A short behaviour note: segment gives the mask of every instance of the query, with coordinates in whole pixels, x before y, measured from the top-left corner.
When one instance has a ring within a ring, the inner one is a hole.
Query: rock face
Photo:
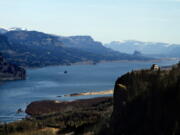
[[[28,67],[41,67],[51,65],[67,65],[81,62],[96,63],[101,61],[124,60],[148,60],[150,59],[145,57],[139,56],[130,55],[123,53],[117,52],[103,46],[101,42],[94,41],[90,36],[77,36],[63,37],[36,31],[18,30],[10,30],[0,36],[0,51],[9,63],[10,62],[19,66]]]
[[[5,60],[1,54],[0,55],[0,81],[7,80],[22,80],[26,78],[26,73],[24,69],[12,64],[10,64]]]
[[[135,71],[126,74],[121,77],[116,81],[114,93],[114,108],[111,121],[111,134],[116,135],[175,135],[180,133],[180,113],[179,109],[180,103],[180,63],[169,70],[157,70],[159,71],[145,70]]]

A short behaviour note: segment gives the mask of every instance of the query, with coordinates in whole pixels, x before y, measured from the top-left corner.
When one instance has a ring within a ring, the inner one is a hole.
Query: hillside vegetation
[[[13,80],[24,80],[26,77],[26,73],[25,69],[24,69],[13,64],[8,63],[1,54],[0,52],[0,81]]]
[[[7,124],[0,124],[0,135],[53,135],[57,134],[64,135],[83,135],[85,134],[89,135],[93,135],[100,132],[101,127],[108,124],[111,116],[112,110],[112,97],[99,97],[101,98],[96,98],[80,100],[69,102],[46,101],[41,101],[33,102],[27,107],[26,112],[32,116],[23,120]]]
[[[169,70],[147,70],[133,71],[122,76],[116,82],[114,93],[114,108],[112,118],[111,129],[111,134],[118,135],[176,135],[180,133],[180,114],[179,110],[180,104],[180,62],[178,65],[174,66]]]

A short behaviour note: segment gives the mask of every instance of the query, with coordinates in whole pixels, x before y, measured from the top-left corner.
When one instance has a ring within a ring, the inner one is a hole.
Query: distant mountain
[[[169,49],[168,54],[168,55],[172,57],[180,57],[180,45],[173,45],[167,48]]]
[[[28,31],[26,30],[28,29],[24,28],[13,27],[8,29],[0,28],[0,34],[4,34],[8,32],[9,31],[26,31],[24,30]]]
[[[9,51],[7,50],[11,48],[11,47],[6,36],[2,35],[0,35],[0,51],[6,50],[7,51]]]
[[[98,55],[93,54],[80,51],[80,50],[68,48],[63,48],[61,45],[63,44],[60,42],[56,42],[52,37],[52,43],[49,43],[47,39],[44,37],[48,36],[46,35],[36,40],[31,36],[30,35],[31,38],[27,40],[25,40],[21,37],[18,36],[18,35],[22,35],[18,32],[16,33],[18,33],[17,38],[13,39],[13,35],[10,40],[5,36],[0,36],[0,50],[5,58],[7,59],[7,61],[17,65],[27,67],[25,66],[31,67],[35,67],[51,65],[60,65],[69,64],[77,62],[88,61],[93,61],[103,59],[103,57]],[[35,33],[38,34],[40,33]]]
[[[63,44],[58,38],[57,36],[47,34],[40,32],[34,31],[18,30],[11,30],[13,31],[8,31],[3,35],[7,37],[10,44],[16,44],[16,46],[23,47],[23,46],[26,47],[54,47],[59,46],[60,48]]]
[[[21,80],[26,78],[26,74],[25,69],[24,69],[13,64],[8,63],[3,57],[1,53],[0,55],[0,81],[9,80]]]
[[[2,28],[0,28],[0,34],[3,34],[7,32],[7,30]]]
[[[174,44],[163,43],[157,42],[144,42],[132,40],[127,40],[125,41],[120,41],[122,42],[115,41],[108,44],[105,44],[105,46],[114,50],[117,51],[125,53],[132,54],[135,52],[133,51],[138,51],[142,53],[142,54],[149,55],[165,57],[180,57],[180,45]]]
[[[118,56],[121,54],[103,46],[101,42],[94,41],[91,36],[74,36],[66,37],[53,35],[35,31],[30,31],[16,30],[12,30],[14,31],[10,31],[5,34],[8,37],[10,44],[16,44],[30,46],[28,45],[39,46],[43,46],[50,47],[57,46],[65,48],[69,48],[81,50],[82,51],[100,55],[113,56],[113,57],[117,55]]]
[[[2,35],[0,35],[0,46],[0,50],[8,61],[15,64],[22,66],[37,67],[41,66],[54,65],[68,65],[73,63],[82,62],[89,62],[94,63],[105,60],[105,61],[120,60],[149,60],[149,58],[138,56],[131,55],[124,53],[117,52],[103,46],[102,43],[95,41],[89,36],[76,36],[64,37],[45,33],[36,31],[30,31],[22,29],[13,29],[8,31]]]
[[[71,36],[69,37],[59,37],[60,41],[62,41],[63,42],[65,47],[80,49],[81,50],[86,51],[97,54],[108,55],[112,56],[119,55],[119,53],[107,48],[103,46],[101,42],[94,41],[92,38],[93,37],[87,36]]]

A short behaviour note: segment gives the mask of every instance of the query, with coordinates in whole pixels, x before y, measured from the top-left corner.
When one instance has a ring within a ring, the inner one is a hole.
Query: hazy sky
[[[91,35],[94,39],[99,41],[106,42],[124,40],[132,39],[136,40],[147,41],[157,41],[175,43],[180,43],[180,0],[0,0],[0,27],[8,28],[13,27],[25,27],[29,29],[37,30],[49,33],[67,36],[72,35]]]

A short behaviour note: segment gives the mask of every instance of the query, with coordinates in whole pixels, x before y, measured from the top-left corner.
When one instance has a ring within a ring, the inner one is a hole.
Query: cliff
[[[175,135],[180,133],[180,113],[178,108],[180,107],[180,63],[179,65],[174,66],[169,70],[156,70],[158,71],[151,70],[147,70],[133,71],[124,75],[117,80],[115,85],[114,94],[114,108],[111,121],[111,134],[118,135]]]
[[[75,63],[96,63],[101,61],[128,60],[153,60],[152,58],[148,58],[140,56],[136,56],[118,52],[112,50],[103,46],[102,42],[98,42],[89,36],[79,36],[63,37],[36,31],[18,30],[12,30],[0,35],[0,51],[9,63],[10,62],[19,66],[28,67],[42,67],[52,65],[69,65]]]
[[[26,78],[26,74],[25,69],[22,68],[15,65],[9,63],[5,60],[1,54],[0,55],[0,81],[9,80],[22,80]]]

